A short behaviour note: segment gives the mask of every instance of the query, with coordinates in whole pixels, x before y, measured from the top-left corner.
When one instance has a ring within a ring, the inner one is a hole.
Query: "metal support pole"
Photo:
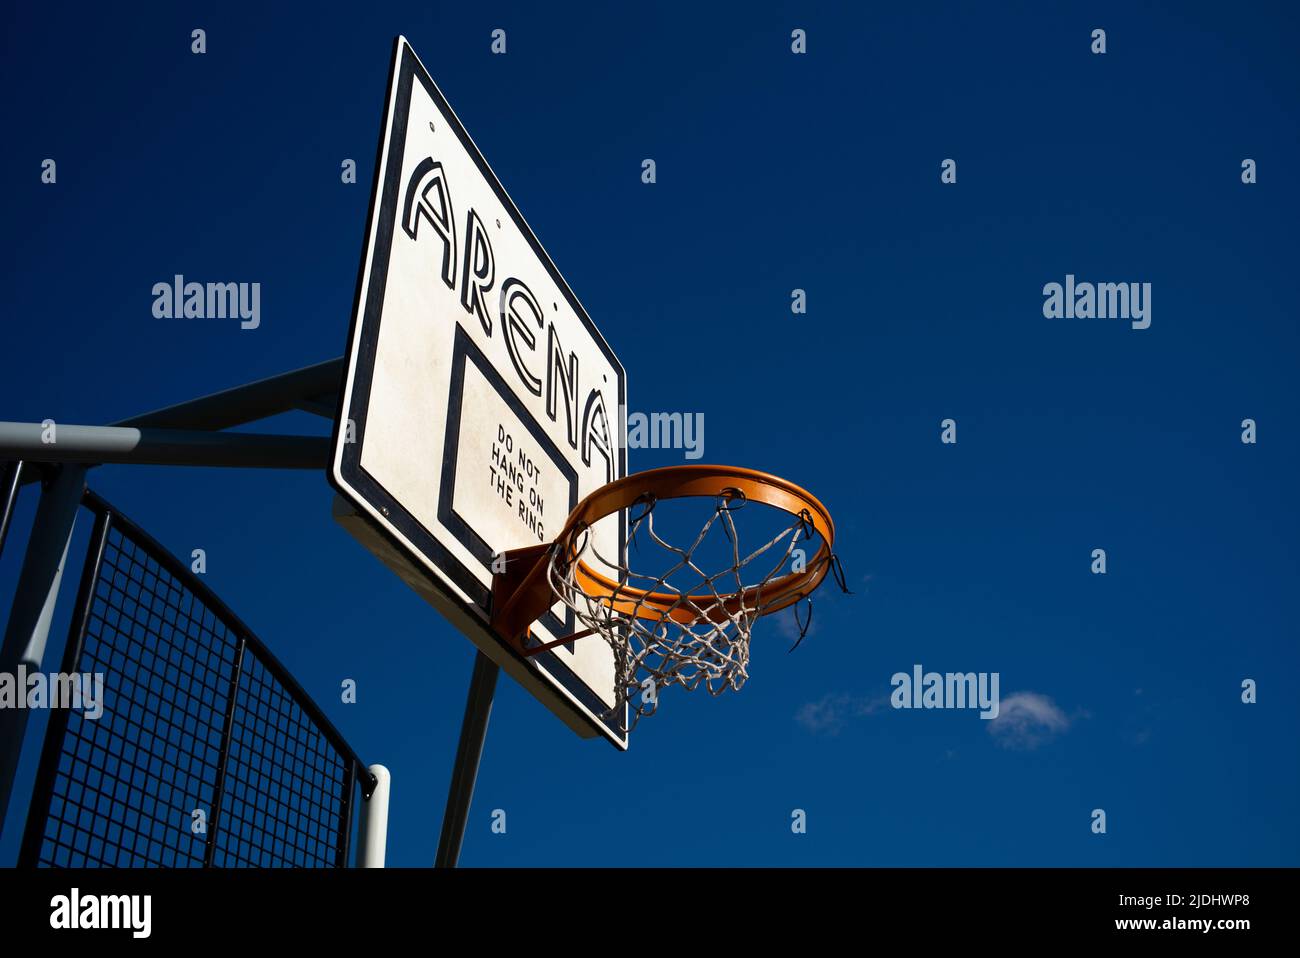
[[[206,430],[220,430],[266,418],[291,410],[318,397],[332,397],[342,389],[345,372],[344,358],[338,358],[223,391],[120,421],[114,425],[143,428]],[[332,405],[327,415],[331,419],[334,414]]]
[[[11,461],[0,463],[0,555],[2,553],[22,483],[23,473],[23,461]]]
[[[383,868],[385,864],[387,829],[391,783],[391,775],[385,766],[376,764],[369,767],[369,772],[375,776],[376,782],[374,790],[364,802],[361,813],[357,862],[359,868]]]
[[[333,420],[345,372],[344,358],[338,358],[191,400],[113,423],[112,427],[129,427],[140,430],[182,430],[215,432],[298,409]],[[328,448],[321,454],[327,458],[316,464],[317,452],[310,447],[311,437],[285,437],[269,462],[224,461],[212,463],[195,459],[198,454],[191,447],[185,450],[186,459],[178,463],[167,457],[157,462],[143,457],[133,448],[129,460],[107,456],[94,460],[59,455],[46,445],[33,449],[32,462],[61,462],[66,461],[150,463],[168,465],[243,465],[277,468],[322,468],[328,457]],[[31,483],[38,471],[29,468],[22,476],[22,484]],[[259,452],[257,448],[236,451],[233,455]],[[238,445],[247,435],[236,433],[235,440]],[[165,435],[153,434],[145,439],[166,439]],[[27,444],[30,436],[22,433],[20,442]],[[194,439],[182,437],[187,446],[193,446]],[[0,460],[15,453],[0,451]],[[272,437],[251,440],[266,444]]]
[[[12,457],[36,461],[66,462],[261,468],[324,469],[329,460],[331,441],[326,437],[292,436],[125,427],[86,426],[65,424],[55,427],[55,442],[45,443],[43,425],[34,423],[0,422],[0,458]]]
[[[435,867],[456,867],[459,858],[481,757],[499,670],[499,666],[480,651],[476,656],[441,832]]]
[[[9,619],[0,650],[0,672],[17,675],[20,664],[30,673],[40,671],[75,520],[85,487],[85,466],[66,465],[42,492],[16,589]],[[3,826],[20,757],[29,708],[0,709],[0,832]]]
[[[44,733],[39,762],[33,784],[33,797],[27,808],[26,822],[16,866],[26,869],[39,867],[45,836],[45,830],[54,796],[54,791],[70,718],[69,709],[52,710]],[[101,572],[113,518],[110,512],[106,510],[96,513],[86,553],[59,672],[66,676],[79,672],[90,624],[96,589]]]

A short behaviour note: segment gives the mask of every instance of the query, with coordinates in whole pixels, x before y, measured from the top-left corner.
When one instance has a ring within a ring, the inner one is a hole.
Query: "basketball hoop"
[[[832,570],[841,588],[848,592],[834,550],[834,526],[829,512],[813,495],[787,481],[756,470],[712,465],[687,465],[657,469],[631,475],[602,487],[578,504],[554,542],[505,553],[507,571],[494,576],[492,627],[526,657],[597,634],[614,650],[617,705],[607,715],[632,729],[639,718],[656,711],[659,692],[673,684],[693,691],[702,685],[713,695],[742,688],[748,676],[751,631],[755,620],[806,600]],[[621,554],[631,556],[639,532],[673,556],[668,570],[637,572],[620,556],[601,555],[591,531],[598,521],[627,509],[627,533]],[[712,503],[698,536],[682,548],[665,541],[654,529],[655,508],[663,500],[703,497]],[[745,553],[736,526],[737,514],[747,502],[762,503],[785,512],[793,520],[776,535]],[[529,645],[528,628],[558,601],[570,609],[584,629],[549,643]],[[730,560],[716,573],[701,569],[692,556],[717,524],[729,545]],[[692,585],[683,591],[668,583],[671,576],[692,578]],[[812,617],[799,623],[801,642]],[[816,539],[818,549],[807,559],[807,547]]]

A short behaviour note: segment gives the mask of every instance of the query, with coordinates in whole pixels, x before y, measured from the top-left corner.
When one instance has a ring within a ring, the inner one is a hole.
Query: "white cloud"
[[[850,719],[869,715],[885,707],[888,703],[888,696],[873,698],[858,696],[847,693],[829,693],[816,702],[806,703],[797,710],[795,720],[811,733],[837,734]]]
[[[1018,692],[1001,699],[999,716],[988,723],[988,731],[1000,745],[1007,748],[1024,749],[1033,749],[1068,729],[1071,723],[1063,711],[1047,696],[1033,692]]]

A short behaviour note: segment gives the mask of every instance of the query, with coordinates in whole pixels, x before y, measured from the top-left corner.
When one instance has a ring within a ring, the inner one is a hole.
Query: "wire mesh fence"
[[[62,666],[62,674],[103,676],[102,715],[67,708],[52,712],[18,864],[29,866],[80,867],[346,867],[356,790],[369,793],[372,778],[332,725],[286,671],[237,617],[181,563],[148,535],[91,492],[84,502],[96,516]]]

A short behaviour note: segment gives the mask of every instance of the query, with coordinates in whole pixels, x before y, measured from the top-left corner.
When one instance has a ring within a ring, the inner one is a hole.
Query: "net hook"
[[[802,601],[807,602],[807,619],[801,623],[799,613],[799,603],[794,604],[794,615],[796,623],[800,630],[798,638],[794,644],[787,652],[792,652],[801,644],[808,633],[812,623],[813,607],[811,596],[806,596]]]

